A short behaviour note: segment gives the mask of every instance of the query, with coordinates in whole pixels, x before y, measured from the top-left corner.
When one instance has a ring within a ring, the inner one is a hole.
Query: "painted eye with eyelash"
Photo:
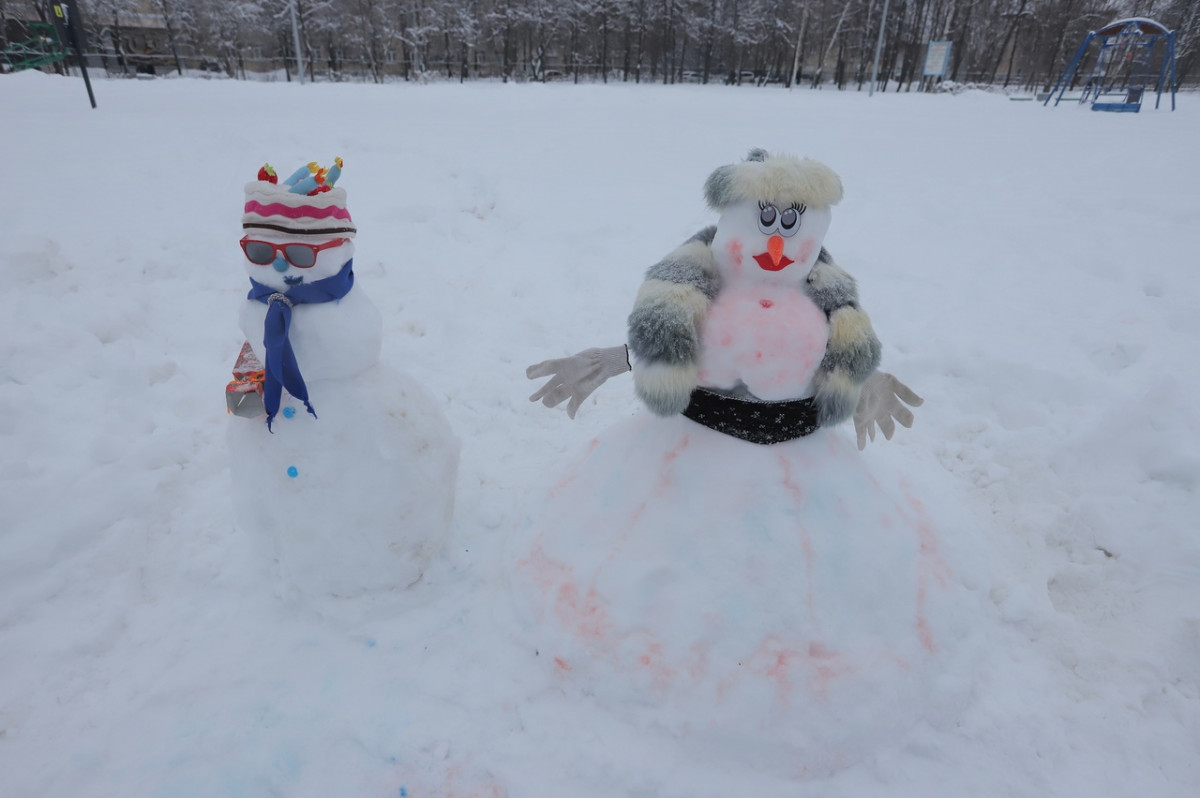
[[[782,236],[789,237],[793,236],[800,229],[800,218],[806,209],[806,206],[802,204],[798,205],[794,204],[781,213],[779,219],[779,231]]]
[[[759,202],[760,212],[758,222],[758,226],[761,232],[768,235],[773,234],[776,230],[776,223],[779,217],[779,214],[775,206],[761,202]]]

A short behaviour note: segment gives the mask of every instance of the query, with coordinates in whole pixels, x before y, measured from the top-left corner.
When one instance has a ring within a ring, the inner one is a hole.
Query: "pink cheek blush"
[[[734,274],[737,275],[741,273],[744,261],[743,246],[743,242],[739,239],[734,238],[727,245],[727,251],[734,268]]]
[[[815,243],[813,239],[807,237],[802,243],[797,255],[796,262],[801,263],[807,263],[811,257]]]

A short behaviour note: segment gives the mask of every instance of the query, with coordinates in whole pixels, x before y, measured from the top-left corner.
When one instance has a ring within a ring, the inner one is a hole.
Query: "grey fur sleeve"
[[[827,251],[823,250],[808,279],[807,288],[809,295],[828,317],[830,327],[826,353],[813,380],[816,388],[814,399],[818,408],[818,418],[821,426],[832,426],[851,417],[857,405],[862,385],[878,366],[881,358],[881,345],[872,328],[869,317],[859,306],[856,284],[851,276],[835,264]]]
[[[719,287],[715,264],[712,258],[710,246],[715,236],[716,226],[711,226],[702,230],[647,270],[646,280],[656,279],[674,283],[692,285],[699,289],[710,300],[714,298]]]
[[[634,356],[633,371],[636,392],[652,412],[665,416],[677,415],[686,408],[696,384],[697,363],[700,349],[699,331],[710,301],[719,289],[719,280],[710,246],[716,227],[709,227],[694,236],[649,269],[628,320],[630,350]]]
[[[835,263],[826,249],[822,248],[818,258],[806,281],[806,291],[816,304],[828,315],[839,308],[847,305],[857,307],[858,303],[857,287],[854,278]]]

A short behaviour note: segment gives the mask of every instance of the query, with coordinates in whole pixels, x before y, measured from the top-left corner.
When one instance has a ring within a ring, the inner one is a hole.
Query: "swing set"
[[[1156,91],[1155,109],[1159,107],[1164,89],[1169,90],[1172,112],[1175,108],[1176,75],[1175,68],[1175,32],[1148,18],[1137,17],[1117,20],[1098,30],[1089,33],[1043,103],[1047,105],[1053,97],[1057,106],[1074,80],[1094,41],[1099,43],[1099,49],[1079,100],[1080,104],[1090,102],[1092,111],[1139,113],[1147,90]]]

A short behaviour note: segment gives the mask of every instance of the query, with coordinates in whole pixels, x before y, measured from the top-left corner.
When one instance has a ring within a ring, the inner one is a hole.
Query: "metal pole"
[[[879,63],[883,41],[890,0],[885,0],[880,23],[880,29],[876,47],[869,91],[869,96],[873,96],[877,78]]]
[[[1168,38],[1170,54],[1171,68],[1171,110],[1175,111],[1175,100],[1177,80],[1176,71],[1176,51],[1175,32],[1171,31]]]
[[[298,0],[290,0],[290,10],[296,56],[298,71],[298,78],[300,83],[304,84],[304,69],[299,30],[296,4]]]
[[[86,46],[86,35],[82,29],[81,13],[77,7],[72,7],[71,3],[64,1],[54,6],[53,10],[57,18],[61,20],[70,46],[73,50],[78,61],[92,109],[97,107],[95,97],[87,70],[85,54]]]

